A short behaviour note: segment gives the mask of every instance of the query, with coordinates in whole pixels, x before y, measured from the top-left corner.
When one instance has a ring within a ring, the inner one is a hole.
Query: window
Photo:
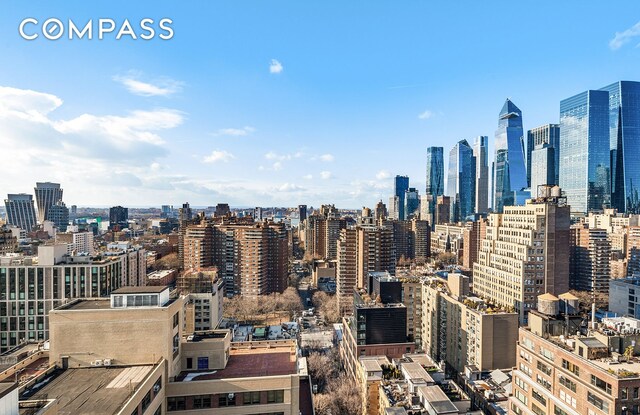
[[[554,354],[549,350],[541,346],[540,349],[540,354],[546,358],[550,360],[554,360]]]
[[[609,403],[605,401],[596,395],[588,391],[588,396],[587,394],[588,402],[592,404],[597,408],[607,413],[609,412]]]
[[[551,372],[551,368],[539,361],[537,363],[537,369],[544,373],[545,375],[550,376],[552,371]]]
[[[573,392],[576,392],[576,383],[567,378],[563,376],[560,376],[559,381],[560,384]]]
[[[270,403],[283,403],[284,401],[284,390],[273,390],[267,392],[267,402]]]
[[[536,389],[532,389],[532,397],[542,404],[546,406],[546,398],[535,390]]]
[[[544,410],[538,407],[537,405],[533,404],[532,405],[532,411],[537,415],[546,415],[546,410]]]
[[[514,404],[513,403],[511,408],[513,412],[517,415],[522,415],[523,413],[522,409],[519,408],[519,407]]]
[[[626,388],[622,388],[620,389],[621,395],[621,399],[624,400],[628,399],[628,389]]]
[[[183,396],[179,397],[168,397],[167,400],[167,411],[173,411],[186,410],[186,398]]]
[[[114,308],[118,308],[123,307],[123,296],[119,295],[118,296],[114,296],[114,300],[113,305]]]
[[[243,395],[243,404],[245,405],[260,404],[260,392],[258,391],[255,391],[251,392],[244,392]]]
[[[591,384],[606,392],[606,393],[610,395],[611,393],[611,385],[608,383],[602,380],[594,375],[591,375]]]
[[[563,368],[568,370],[575,374],[577,376],[579,376],[580,372],[579,367],[572,363],[564,359],[562,361],[562,366]]]
[[[536,379],[537,383],[541,385],[547,389],[547,390],[551,390],[551,384],[549,381],[538,374]]]
[[[516,389],[514,394],[517,399],[521,402],[526,405],[528,405],[528,400],[527,396],[522,393],[521,391]]]
[[[175,359],[179,354],[179,347],[180,341],[179,334],[175,334],[173,340],[173,358]]]
[[[138,415],[139,412],[138,407],[136,407],[131,414],[132,415]]]
[[[178,312],[174,314],[173,319],[173,328],[177,327],[179,323],[179,312]]]
[[[154,415],[161,415],[162,413],[162,405],[160,405],[154,413]]]
[[[236,405],[235,394],[233,393],[228,393],[230,394],[225,394],[219,395],[218,402],[220,407],[234,406]]]
[[[155,382],[153,387],[154,397],[157,395],[162,388],[162,377],[159,377],[156,382]]]
[[[517,386],[518,386],[525,391],[528,391],[529,386],[521,379],[519,377],[515,377],[515,382]]]
[[[205,370],[209,369],[209,358],[205,356],[206,357],[198,357],[197,364],[198,362],[198,370]]]
[[[196,395],[194,396],[193,397],[193,409],[204,409],[211,408],[212,406],[211,395]]]
[[[558,407],[559,406],[554,405],[554,415],[570,415],[567,412]]]
[[[149,406],[151,402],[151,391],[148,391],[144,397],[142,401],[142,413],[144,413]]]
[[[186,359],[186,365],[187,369],[192,369],[193,367],[193,358],[190,357]]]

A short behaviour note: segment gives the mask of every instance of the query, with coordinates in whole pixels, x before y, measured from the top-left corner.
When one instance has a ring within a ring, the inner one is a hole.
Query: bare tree
[[[337,298],[335,295],[330,295],[325,292],[318,291],[312,296],[312,301],[315,307],[318,308],[328,323],[334,323],[339,322],[340,318],[340,314],[338,309]]]

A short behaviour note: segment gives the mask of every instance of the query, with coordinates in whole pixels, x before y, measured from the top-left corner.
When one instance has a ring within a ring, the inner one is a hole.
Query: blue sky
[[[519,2],[333,1],[107,1],[0,1],[0,144],[4,156],[0,166],[0,193],[31,192],[36,181],[60,181],[63,185],[67,204],[140,206],[170,204],[214,205],[224,201],[236,206],[285,206],[330,203],[346,208],[373,206],[378,199],[388,200],[394,174],[410,175],[411,185],[424,192],[426,146],[444,146],[446,154],[457,141],[487,134],[492,145],[498,114],[507,96],[522,109],[525,129],[558,120],[559,101],[584,90],[599,88],[617,80],[640,80],[640,6],[637,1],[601,2]],[[18,36],[18,26],[25,17],[71,19],[78,24],[105,17],[137,23],[141,18],[172,18],[175,34],[172,40],[87,40],[27,41]]]

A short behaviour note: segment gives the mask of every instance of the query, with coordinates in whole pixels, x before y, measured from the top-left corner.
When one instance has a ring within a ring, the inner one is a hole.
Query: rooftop
[[[137,387],[154,368],[150,365],[144,366],[86,368],[57,370],[42,381],[22,393],[21,400],[35,400],[56,399],[58,403],[58,415],[78,415],[82,414],[105,415],[115,414],[129,398],[131,394],[130,386]]]
[[[271,352],[251,350],[241,352],[233,349],[225,368],[220,370],[199,372],[189,371],[183,371],[176,377],[176,381],[195,381],[225,379],[236,378],[244,378],[270,376],[292,375],[297,373],[296,356],[289,351]]]
[[[449,398],[442,389],[438,386],[420,386],[418,389],[425,399],[434,410],[438,413],[446,413],[453,412],[457,413],[458,411],[457,407],[453,404]]]

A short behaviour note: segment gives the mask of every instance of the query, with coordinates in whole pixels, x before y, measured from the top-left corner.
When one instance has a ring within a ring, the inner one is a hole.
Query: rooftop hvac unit
[[[103,364],[103,360],[94,360],[96,361],[92,361],[91,364],[93,366],[102,366]]]
[[[111,366],[112,364],[112,359],[108,358],[103,360],[103,365],[106,366]]]

